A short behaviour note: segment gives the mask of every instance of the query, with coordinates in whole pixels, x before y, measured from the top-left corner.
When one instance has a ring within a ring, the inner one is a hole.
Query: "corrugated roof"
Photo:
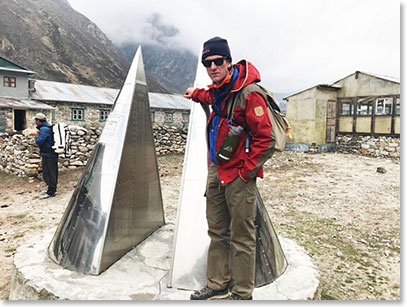
[[[40,80],[35,80],[35,89],[37,90],[30,95],[33,99],[45,101],[53,101],[76,102],[83,103],[106,104],[113,104],[114,101],[119,91],[118,89],[114,89],[82,85]]]
[[[31,94],[33,99],[44,101],[58,101],[83,103],[102,104],[112,105],[119,92],[119,89],[106,88],[82,85],[49,81],[39,80],[35,80],[35,87],[36,91]],[[186,99],[181,95],[171,94],[149,93],[150,106],[154,108],[176,109],[189,110],[191,109],[191,101]]]
[[[149,93],[149,97],[150,107],[157,108],[175,109],[190,110],[191,108],[192,101],[189,100],[185,98],[181,95],[171,94],[153,93]]]
[[[358,71],[357,71],[353,73],[340,79],[341,80],[336,81],[331,84],[320,84],[294,93],[290,95],[283,98],[285,101],[288,98],[309,90],[315,87],[321,86],[324,87],[338,88],[339,89],[336,84],[337,83],[357,73],[361,73],[367,75],[374,76],[372,77],[383,79],[392,82],[396,83],[400,83],[400,79],[396,77],[387,76],[374,73],[370,73]]]
[[[370,75],[375,77],[378,78],[393,82],[398,83],[400,83],[400,78],[384,75],[374,73],[364,72],[360,72],[366,74],[366,75]]]
[[[17,109],[30,109],[47,110],[51,110],[55,109],[55,108],[44,103],[29,99],[23,99],[8,97],[0,97],[0,107],[3,107]]]

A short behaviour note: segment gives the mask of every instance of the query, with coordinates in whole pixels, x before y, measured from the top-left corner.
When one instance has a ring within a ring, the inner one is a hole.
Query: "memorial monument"
[[[93,151],[82,176],[73,194],[49,247],[49,255],[53,261],[70,270],[95,275],[99,274],[165,223],[160,183],[151,121],[149,100],[141,48],[139,47],[132,63],[124,84],[116,100],[97,144]]]

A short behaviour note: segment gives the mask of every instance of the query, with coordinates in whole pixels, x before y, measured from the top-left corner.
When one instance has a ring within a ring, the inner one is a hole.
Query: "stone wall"
[[[15,126],[14,111],[12,108],[8,108],[0,107],[0,134],[7,132],[8,133],[15,133],[16,131],[14,130]],[[47,119],[51,117],[51,110],[35,109],[24,109],[25,113],[24,126],[28,128],[35,128],[34,116],[40,112],[46,115]]]
[[[91,125],[97,127],[103,127],[106,122],[101,120],[100,115],[101,111],[110,111],[112,105],[102,104],[83,103],[46,101],[43,102],[55,108],[52,117],[47,117],[47,119],[51,118],[50,123],[66,123],[70,125],[76,125],[80,126]],[[152,122],[161,125],[167,125],[182,128],[188,125],[188,121],[190,110],[181,110],[154,108],[152,106],[151,111]],[[72,119],[72,109],[79,109],[83,110],[84,119],[82,120],[76,121]],[[172,114],[170,122],[166,120],[166,114]]]
[[[34,140],[35,129],[25,129],[22,134],[6,134],[0,135],[0,171],[14,174],[20,176],[37,177],[41,170],[41,158],[39,154],[39,149]],[[76,126],[71,126],[72,149],[72,153],[69,157],[65,157],[62,153],[59,157],[59,165],[60,169],[74,169],[85,166],[97,142],[103,127],[91,126],[84,127]],[[173,153],[183,153],[185,149],[187,134],[187,128],[178,128],[174,126],[165,126],[153,125],[153,130],[157,155],[161,155]]]
[[[366,155],[377,157],[383,157],[400,158],[400,138],[395,138],[383,136],[376,137],[370,136],[358,136],[352,137],[352,135],[345,135],[343,136],[337,136],[336,141],[336,151]]]

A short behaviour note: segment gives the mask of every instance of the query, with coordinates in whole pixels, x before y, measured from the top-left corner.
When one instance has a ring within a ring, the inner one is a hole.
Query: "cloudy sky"
[[[96,0],[68,0],[74,9],[82,13],[99,26],[114,43],[118,44],[128,41],[138,41],[144,43],[156,43],[171,47],[186,48],[199,55],[204,41],[214,36],[227,37],[234,62],[244,58],[252,62],[259,70],[262,77],[262,83],[275,92],[290,93],[310,87],[320,83],[331,83],[358,70],[396,77],[400,77],[400,1],[392,0],[223,0]]]

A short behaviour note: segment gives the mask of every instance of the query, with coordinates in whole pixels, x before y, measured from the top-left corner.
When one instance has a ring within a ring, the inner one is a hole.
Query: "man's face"
[[[35,124],[36,126],[40,126],[41,125],[41,121],[37,119],[35,119]]]
[[[211,67],[206,67],[207,72],[212,81],[218,84],[220,84],[223,80],[228,74],[229,72],[228,67],[231,63],[226,59],[224,59],[223,64],[219,66],[217,66],[213,61],[210,66]],[[223,58],[223,56],[217,55],[208,56],[205,60],[214,60],[219,58]]]

